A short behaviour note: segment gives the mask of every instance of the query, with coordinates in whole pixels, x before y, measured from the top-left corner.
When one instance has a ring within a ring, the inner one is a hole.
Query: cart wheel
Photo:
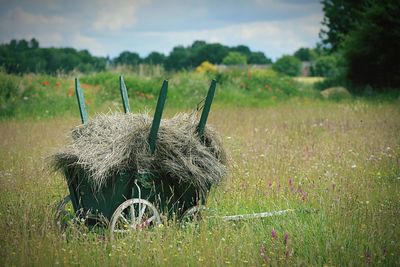
[[[140,230],[153,225],[157,225],[161,223],[160,215],[155,207],[148,201],[143,199],[135,198],[124,201],[118,208],[117,208],[112,216],[110,225],[111,235],[111,239],[114,239],[114,236],[123,236],[133,230]]]
[[[68,225],[69,224],[75,220],[75,215],[71,200],[70,195],[68,195],[62,199],[59,203],[56,208],[55,221],[56,225],[61,229],[64,230]]]
[[[201,213],[204,209],[205,211],[205,206],[201,205],[197,205],[199,206],[194,206],[185,211],[183,215],[182,214],[181,223],[184,225],[190,222],[196,222],[200,220],[201,220]]]

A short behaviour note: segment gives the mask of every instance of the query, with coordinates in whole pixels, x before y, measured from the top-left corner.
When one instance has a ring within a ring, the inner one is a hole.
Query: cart
[[[126,234],[130,231],[157,225],[161,223],[161,214],[168,218],[174,217],[181,220],[185,215],[192,216],[198,209],[199,204],[204,202],[206,198],[206,193],[201,192],[191,185],[180,183],[173,179],[162,179],[162,177],[153,177],[151,173],[144,172],[132,173],[119,173],[109,177],[108,182],[99,192],[94,192],[86,173],[76,171],[72,173],[65,173],[68,183],[69,195],[64,198],[57,207],[56,221],[61,225],[63,220],[81,220],[89,227],[100,226],[109,229],[112,239],[117,236]],[[169,81],[165,80],[162,85],[158,99],[148,139],[150,153],[154,153],[156,147],[157,135],[167,95]],[[201,116],[197,128],[199,138],[203,138],[206,123],[215,92],[216,86],[216,81],[212,79],[204,104]],[[75,78],[75,87],[82,123],[87,124],[88,116],[85,105],[83,93],[80,87],[79,80]],[[121,75],[119,79],[121,95],[125,114],[130,112],[127,92],[124,80]],[[67,211],[67,205],[72,205],[73,209],[72,218],[68,217],[72,213]]]

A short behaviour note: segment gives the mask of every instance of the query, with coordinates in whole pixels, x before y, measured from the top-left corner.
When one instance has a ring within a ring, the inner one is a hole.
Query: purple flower
[[[273,229],[271,233],[272,238],[276,239],[277,237],[277,232]]]
[[[287,245],[289,236],[287,232],[285,232],[284,237],[284,241],[285,247]]]

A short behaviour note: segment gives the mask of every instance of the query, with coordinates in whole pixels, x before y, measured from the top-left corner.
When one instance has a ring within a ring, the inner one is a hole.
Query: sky
[[[314,47],[319,40],[318,36],[323,16],[322,7],[319,0],[197,0],[68,0],[0,0],[0,43],[7,43],[13,39],[27,39],[36,38],[42,47],[73,47],[77,49],[87,49],[94,55],[115,57],[124,51],[138,52],[143,58],[153,51],[161,52],[167,55],[175,45],[189,46],[195,40],[220,43],[229,46],[246,45],[253,51],[261,51],[274,60],[285,54],[291,54],[301,47]]]

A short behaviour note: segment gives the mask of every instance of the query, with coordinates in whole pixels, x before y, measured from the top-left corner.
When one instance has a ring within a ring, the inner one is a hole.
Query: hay
[[[122,172],[128,172],[132,173],[145,172],[150,173],[155,177],[163,179],[175,179],[180,183],[190,184],[202,191],[207,190],[211,185],[219,182],[226,173],[226,156],[219,137],[210,127],[206,127],[204,141],[201,141],[197,134],[196,129],[199,120],[195,115],[179,114],[171,119],[162,120],[158,134],[155,154],[150,154],[148,140],[152,119],[146,114],[109,114],[107,115],[100,115],[90,121],[85,125],[77,126],[71,133],[72,140],[63,151],[56,153],[53,158],[53,165],[56,170],[61,170],[66,175],[82,169],[92,182],[93,188],[96,192],[107,184],[108,180],[115,175]]]

